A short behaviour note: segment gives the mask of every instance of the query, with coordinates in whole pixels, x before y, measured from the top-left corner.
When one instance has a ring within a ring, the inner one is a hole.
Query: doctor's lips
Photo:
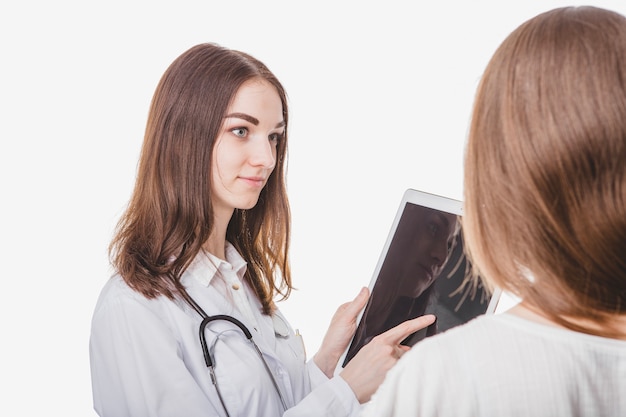
[[[438,267],[435,265],[432,267],[427,267],[420,263],[419,265],[421,269],[423,269],[427,276],[429,281],[432,281],[436,271],[437,271]]]
[[[238,178],[246,182],[251,185],[256,186],[263,186],[267,180],[267,178],[262,176],[241,176]]]

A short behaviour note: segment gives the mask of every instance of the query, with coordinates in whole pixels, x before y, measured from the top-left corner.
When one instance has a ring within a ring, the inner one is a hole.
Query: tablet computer
[[[438,320],[432,325],[409,336],[401,343],[411,346],[427,337],[464,323],[480,315],[494,313],[501,291],[490,292],[480,283],[476,284],[470,279],[471,265],[465,256],[460,219],[462,215],[462,202],[457,200],[408,188],[403,196],[369,285],[370,299],[359,317],[356,332],[338,364],[342,369],[358,351],[374,337],[406,320],[426,314],[435,314]]]

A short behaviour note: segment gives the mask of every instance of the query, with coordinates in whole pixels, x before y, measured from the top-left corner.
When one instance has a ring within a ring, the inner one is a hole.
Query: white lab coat
[[[185,416],[226,416],[205,363],[199,340],[199,324],[203,319],[187,304],[162,297],[149,300],[129,287],[117,274],[104,287],[94,311],[90,342],[90,354],[94,408],[101,417]],[[230,294],[230,284],[216,278],[215,268],[206,255],[199,255],[183,276],[182,281],[189,293],[208,315],[227,314],[239,319],[248,327],[274,375],[289,409],[284,414],[280,400],[259,356],[241,332],[229,323],[221,321],[209,324],[206,333],[208,345],[213,347],[212,352],[218,384],[230,416],[356,416],[361,409],[356,397],[344,380],[337,376],[329,380],[312,361],[306,362],[303,343],[278,310],[273,317],[260,314],[260,304],[247,285],[240,286],[250,300],[248,314],[243,314]],[[233,247],[227,244],[227,260],[218,268],[236,268],[234,280],[243,276],[245,263]],[[228,330],[221,334],[216,343],[216,334]]]

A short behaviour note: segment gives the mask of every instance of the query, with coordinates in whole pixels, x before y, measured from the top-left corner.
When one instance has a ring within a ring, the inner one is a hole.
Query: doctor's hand
[[[404,322],[389,330],[375,337],[367,344],[362,347],[357,354],[353,357],[340,374],[352,389],[360,403],[367,402],[382,382],[387,372],[410,347],[400,344],[407,336],[432,324],[435,320],[435,315],[425,315]]]
[[[314,362],[324,373],[328,378],[332,378],[339,359],[347,347],[356,330],[357,324],[357,316],[365,306],[369,297],[369,289],[364,286],[353,301],[342,304],[333,316],[329,327],[323,340],[320,348],[314,357]]]

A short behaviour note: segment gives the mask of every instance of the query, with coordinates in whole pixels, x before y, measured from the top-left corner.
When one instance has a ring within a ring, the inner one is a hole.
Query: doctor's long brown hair
[[[477,93],[470,131],[465,163],[465,212],[463,225],[469,253],[480,274],[489,282],[519,296],[530,306],[563,326],[579,331],[610,337],[625,337],[614,317],[626,314],[626,19],[617,13],[592,7],[558,8],[539,15],[520,26],[500,46],[488,65]]]
[[[229,104],[241,85],[252,78],[261,78],[274,86],[282,101],[284,122],[289,123],[286,94],[281,84],[265,65],[249,55],[212,44],[199,44],[183,53],[169,66],[157,86],[150,108],[134,191],[126,211],[119,222],[109,249],[114,266],[129,286],[150,299],[162,295],[172,299],[183,293],[180,277],[208,239],[213,227],[210,164],[212,151]],[[245,279],[251,284],[263,306],[264,314],[270,314],[274,308],[273,300],[276,293],[288,297],[292,287],[288,257],[290,225],[290,213],[285,184],[285,161],[287,150],[287,128],[278,146],[276,166],[260,195],[257,205],[250,210],[236,210],[228,226],[226,239],[234,245],[248,263]]]

